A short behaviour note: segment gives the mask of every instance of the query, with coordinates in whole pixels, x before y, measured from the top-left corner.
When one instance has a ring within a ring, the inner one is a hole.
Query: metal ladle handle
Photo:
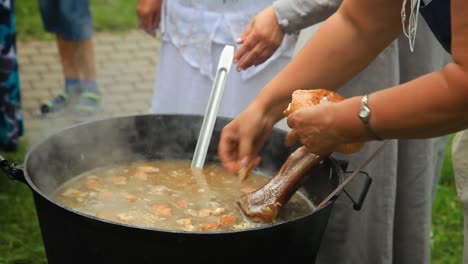
[[[226,45],[222,51],[210,96],[208,104],[203,121],[191,165],[191,167],[200,169],[203,168],[208,148],[211,138],[217,115],[224,89],[227,76],[231,67],[234,54],[234,46]]]

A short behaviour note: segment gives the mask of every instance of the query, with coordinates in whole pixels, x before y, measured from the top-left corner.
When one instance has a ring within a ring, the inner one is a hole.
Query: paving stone
[[[22,75],[27,74],[34,74],[47,72],[49,71],[48,67],[43,65],[44,64],[36,64],[32,62],[31,62],[27,64],[23,64],[19,65],[20,74]],[[19,60],[20,62],[21,60],[21,56]]]
[[[108,44],[110,45],[99,45],[95,47],[95,51],[96,57],[98,57],[104,54],[111,54],[116,51],[116,49],[113,44]]]
[[[38,55],[30,56],[30,63],[37,65],[52,64],[59,64],[60,62],[58,55],[54,56],[41,54],[41,53],[36,54]]]
[[[53,56],[58,56],[58,51],[56,46],[54,45],[50,45],[46,47],[41,47],[38,49],[40,53],[40,54],[44,55]]]

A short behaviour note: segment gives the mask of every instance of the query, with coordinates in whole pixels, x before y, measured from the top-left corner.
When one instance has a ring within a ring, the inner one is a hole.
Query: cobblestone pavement
[[[42,102],[56,96],[63,88],[64,81],[56,45],[54,41],[36,41],[18,42],[22,104],[25,117],[25,136],[30,143],[34,143],[46,136],[68,126],[91,119],[111,117],[112,116],[147,113],[150,111],[152,92],[155,75],[155,67],[160,44],[159,39],[152,38],[141,31],[132,31],[125,34],[96,33],[94,37],[98,86],[103,96],[102,106],[98,114],[85,118],[76,116],[70,111],[63,111],[56,116],[44,118],[39,115],[39,107]]]

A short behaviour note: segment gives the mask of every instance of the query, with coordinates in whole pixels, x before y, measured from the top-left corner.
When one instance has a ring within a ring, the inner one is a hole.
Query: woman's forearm
[[[397,138],[426,138],[444,135],[457,131],[468,128],[468,79],[465,73],[455,64],[448,64],[443,71],[431,73],[407,83],[391,88],[372,93],[369,97],[369,106],[371,110],[370,126],[379,137],[388,139]],[[350,142],[370,140],[375,139],[367,134],[361,121],[358,117],[361,96],[356,96],[336,105],[335,112],[335,122],[337,133]]]
[[[468,128],[468,53],[466,49],[468,45],[468,27],[466,21],[466,15],[468,11],[468,2],[464,0],[452,0],[451,4],[452,46],[453,63],[448,64],[442,71],[431,73],[409,82],[390,89],[383,90],[372,94],[369,98],[369,103],[372,113],[370,122],[377,135],[384,138],[424,138],[444,135]],[[338,114],[337,125],[346,126],[337,129],[348,134],[347,137],[357,140],[362,132],[362,125],[357,117],[360,97],[351,99],[342,105],[337,106]],[[352,120],[348,124],[343,120]]]
[[[257,98],[257,103],[263,106],[263,110],[267,111],[278,119],[282,117],[280,109],[284,109],[290,100],[292,92],[299,89],[309,89],[322,88],[332,90],[336,90],[366,67],[399,33],[401,26],[398,19],[394,22],[397,26],[390,26],[386,24],[369,26],[365,22],[348,15],[347,9],[342,6],[339,11],[334,14],[321,26],[295,58],[271,81],[266,85]]]

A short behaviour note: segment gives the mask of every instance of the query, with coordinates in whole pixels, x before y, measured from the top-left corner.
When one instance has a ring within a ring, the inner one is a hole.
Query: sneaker
[[[43,115],[47,115],[53,113],[55,113],[63,109],[68,105],[69,105],[70,98],[71,96],[65,92],[61,92],[59,95],[52,99],[44,102],[43,103],[40,107],[40,113]]]
[[[97,91],[86,91],[81,94],[79,100],[78,104],[76,105],[76,109],[80,114],[91,115],[89,114],[94,114],[100,105],[101,100],[101,96],[99,92]]]
[[[55,113],[61,110],[62,110],[72,103],[76,103],[77,101],[78,96],[81,92],[82,88],[79,86],[75,86],[70,89],[72,92],[68,93],[64,91],[63,91],[53,99],[43,102],[40,107],[40,113],[43,115],[48,115],[52,113]]]

